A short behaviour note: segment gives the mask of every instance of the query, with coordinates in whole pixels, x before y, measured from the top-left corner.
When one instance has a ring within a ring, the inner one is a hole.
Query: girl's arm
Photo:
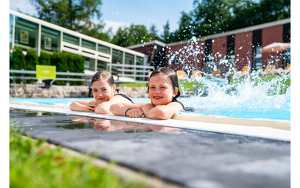
[[[142,116],[144,115],[142,109],[141,111],[141,107],[148,103],[145,102],[143,103],[139,103],[135,104],[129,103],[120,103],[112,104],[110,108],[110,110],[114,115],[121,116],[125,116],[125,112],[126,112],[126,116],[133,118],[137,118]]]
[[[102,114],[111,114],[112,112],[110,110],[111,105],[118,103],[131,104],[133,104],[129,100],[121,96],[117,95],[113,96],[109,101],[104,102],[100,104],[99,103],[96,109],[95,108],[95,113]]]
[[[155,106],[155,107],[151,104],[150,103],[142,107],[145,117],[152,119],[156,119],[165,120],[173,118],[173,117],[176,113],[178,111],[183,109],[182,105],[178,102],[171,102],[170,104],[164,105]]]
[[[94,112],[97,105],[96,101],[94,100],[90,101],[75,101],[71,103],[69,107],[71,109],[69,110],[75,111],[90,112]]]

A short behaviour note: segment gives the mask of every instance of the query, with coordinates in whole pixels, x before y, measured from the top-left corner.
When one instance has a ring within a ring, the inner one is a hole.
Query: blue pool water
[[[268,100],[264,97],[263,101],[248,99],[249,100],[238,101],[238,98],[234,98],[227,96],[231,98],[224,98],[219,100],[213,99],[213,100],[209,97],[198,97],[180,98],[179,100],[187,107],[193,107],[194,112],[184,112],[187,113],[195,113],[207,116],[219,116],[236,118],[259,119],[284,120],[290,120],[290,98],[285,96],[281,96],[278,100],[278,96],[269,97]],[[55,105],[56,107],[65,108],[67,109],[70,104],[74,101],[79,100],[92,100],[92,98],[11,98],[9,102],[28,103],[26,104],[34,103],[50,105]],[[150,102],[149,98],[132,98],[134,103],[145,102]]]

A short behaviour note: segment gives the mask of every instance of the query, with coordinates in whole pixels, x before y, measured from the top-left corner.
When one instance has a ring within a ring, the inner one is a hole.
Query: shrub
[[[55,51],[51,57],[51,64],[56,66],[56,71],[59,72],[68,72],[66,71],[73,72],[84,73],[84,60],[82,56],[66,52],[63,52],[57,53]],[[66,83],[66,81],[55,81],[54,84],[59,85],[65,85]],[[73,85],[77,85],[82,84],[79,82],[71,81],[70,84]],[[70,76],[70,78],[80,78],[77,76]],[[64,76],[56,76],[59,77],[66,77]]]
[[[21,48],[16,47],[14,51],[10,55],[10,69],[19,70],[23,69],[26,70],[36,70],[36,65],[52,65],[56,66],[56,71],[59,72],[67,72],[67,71],[71,72],[84,73],[85,68],[84,67],[84,59],[81,55],[74,54],[67,52],[62,52],[58,53],[54,51],[52,55],[46,52],[41,52],[39,58],[36,54],[34,50],[30,49],[27,50],[27,56],[24,55]],[[54,84],[57,85],[65,85],[67,81],[55,81]],[[76,81],[71,81],[70,84],[73,85],[78,85],[82,83]],[[13,76],[19,76],[22,74],[10,74]],[[70,78],[79,78],[81,77],[75,76],[70,76]],[[24,75],[27,76],[35,77],[35,75]],[[56,76],[59,77],[64,78],[67,76]],[[29,80],[28,83],[33,82],[33,81]],[[17,79],[17,83],[21,82]]]
[[[36,69],[36,65],[39,63],[38,59],[39,59],[35,51],[31,49],[28,49],[27,52],[26,57],[25,55],[26,65],[27,65],[26,70],[34,70]]]
[[[26,65],[26,61],[25,57],[21,48],[16,47],[12,54],[12,62],[11,69],[17,70],[21,70],[22,69],[26,70],[27,66]]]
[[[39,61],[39,65],[51,65],[51,55],[49,53],[41,51],[40,54]]]

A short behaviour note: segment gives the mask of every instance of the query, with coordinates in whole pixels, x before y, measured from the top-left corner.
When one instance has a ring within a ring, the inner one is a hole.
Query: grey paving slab
[[[33,112],[11,109],[10,113],[11,121],[18,122],[18,125],[24,129],[26,134],[28,134],[35,138],[43,138],[51,142],[85,153],[95,153],[102,159],[110,161],[117,161],[119,164],[163,178],[164,180],[174,182],[185,187],[213,188],[234,187],[241,187],[245,188],[260,187],[266,188],[268,187],[277,188],[290,187],[290,142],[277,141],[258,138],[200,131],[177,129],[169,130],[159,127],[127,122],[104,120],[100,120],[51,113],[39,113]]]

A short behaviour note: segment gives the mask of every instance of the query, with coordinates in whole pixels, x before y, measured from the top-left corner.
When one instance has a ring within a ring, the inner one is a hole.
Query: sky
[[[106,32],[110,26],[114,34],[120,26],[130,26],[131,24],[140,25],[145,25],[149,31],[152,24],[156,26],[159,36],[163,31],[163,27],[169,19],[170,31],[175,31],[178,27],[178,22],[180,19],[182,11],[186,12],[190,12],[193,8],[193,0],[131,0],[102,0],[101,12],[102,14],[100,20],[104,22],[106,26],[105,30]],[[33,15],[37,14],[37,12],[33,6],[31,5],[30,0],[10,0],[9,5],[10,9]]]

